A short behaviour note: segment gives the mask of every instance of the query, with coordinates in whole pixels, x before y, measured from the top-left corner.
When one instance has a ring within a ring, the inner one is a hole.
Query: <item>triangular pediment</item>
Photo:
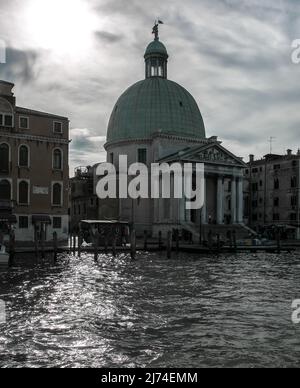
[[[246,166],[242,159],[236,156],[222,146],[217,142],[213,143],[194,147],[189,148],[177,153],[170,156],[171,157],[164,158],[164,161],[176,161],[194,162],[210,164],[218,164],[236,166],[245,168]]]

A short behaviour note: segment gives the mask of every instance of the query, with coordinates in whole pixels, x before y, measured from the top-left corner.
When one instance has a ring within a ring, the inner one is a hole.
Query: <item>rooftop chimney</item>
[[[287,151],[287,155],[290,156],[292,156],[292,150],[288,149]]]
[[[12,91],[13,87],[14,89],[14,85],[15,84],[0,80],[0,95],[8,97],[13,97],[14,95]]]
[[[252,153],[250,156],[249,154],[250,163],[253,163],[254,161],[254,156]]]

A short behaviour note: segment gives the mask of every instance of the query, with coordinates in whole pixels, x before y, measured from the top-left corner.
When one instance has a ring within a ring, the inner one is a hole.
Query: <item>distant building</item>
[[[70,207],[70,224],[71,230],[78,228],[79,222],[84,219],[97,219],[98,215],[98,199],[94,192],[94,168],[90,166],[86,167],[79,167],[75,169],[75,175],[70,181],[71,192]]]
[[[286,155],[280,155],[268,154],[263,159],[255,160],[253,155],[250,156],[250,160],[248,167],[245,171],[245,176],[248,187],[246,188],[247,196],[246,201],[248,204],[246,211],[249,218],[249,225],[258,232],[268,231],[277,226],[281,227],[288,237],[300,239],[300,159],[300,150],[297,154],[293,154],[291,150],[288,150]]]
[[[85,220],[95,220],[118,219],[118,201],[108,200],[99,200],[96,191],[96,186],[99,179],[96,175],[96,170],[99,164],[93,166],[81,167],[76,168],[74,177],[70,179],[71,194],[70,201],[70,225],[71,231],[78,229],[80,221]]]
[[[35,232],[39,233],[43,231],[47,240],[52,239],[52,235],[55,230],[59,239],[67,239],[69,222],[68,209],[69,171],[68,163],[69,151],[69,122],[68,118],[23,108],[16,106],[16,99],[12,91],[14,84],[0,81],[0,229],[4,230],[10,225],[14,225],[17,242],[30,242],[34,240]]]

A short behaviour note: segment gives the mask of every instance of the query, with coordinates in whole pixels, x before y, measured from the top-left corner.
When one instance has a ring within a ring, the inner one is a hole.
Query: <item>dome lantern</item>
[[[159,25],[164,23],[158,20],[153,28],[153,32],[152,32],[155,36],[154,41],[149,44],[146,50],[144,58],[145,58],[145,68],[146,78],[156,77],[160,77],[166,79],[167,77],[167,71],[168,55],[167,50],[163,43],[159,42],[159,33],[158,29]]]

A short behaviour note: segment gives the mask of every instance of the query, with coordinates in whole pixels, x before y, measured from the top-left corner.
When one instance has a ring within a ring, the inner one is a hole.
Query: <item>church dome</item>
[[[143,140],[150,139],[155,133],[159,132],[163,134],[198,139],[205,139],[205,128],[202,116],[195,100],[189,92],[178,84],[167,79],[167,69],[168,55],[166,47],[159,41],[158,32],[158,24],[152,29],[155,34],[155,40],[148,45],[145,55],[146,71],[146,79],[136,83],[125,91],[118,100],[111,115],[108,127],[107,138],[107,144],[111,143],[129,140]]]
[[[178,84],[169,80],[158,77],[152,77],[139,82],[129,88],[119,99],[116,104],[110,119],[108,127],[107,140],[108,143],[125,140],[144,139],[150,139],[153,134],[159,131],[164,134],[201,139],[205,139],[205,129],[203,120],[200,111],[196,102],[190,93]]]

